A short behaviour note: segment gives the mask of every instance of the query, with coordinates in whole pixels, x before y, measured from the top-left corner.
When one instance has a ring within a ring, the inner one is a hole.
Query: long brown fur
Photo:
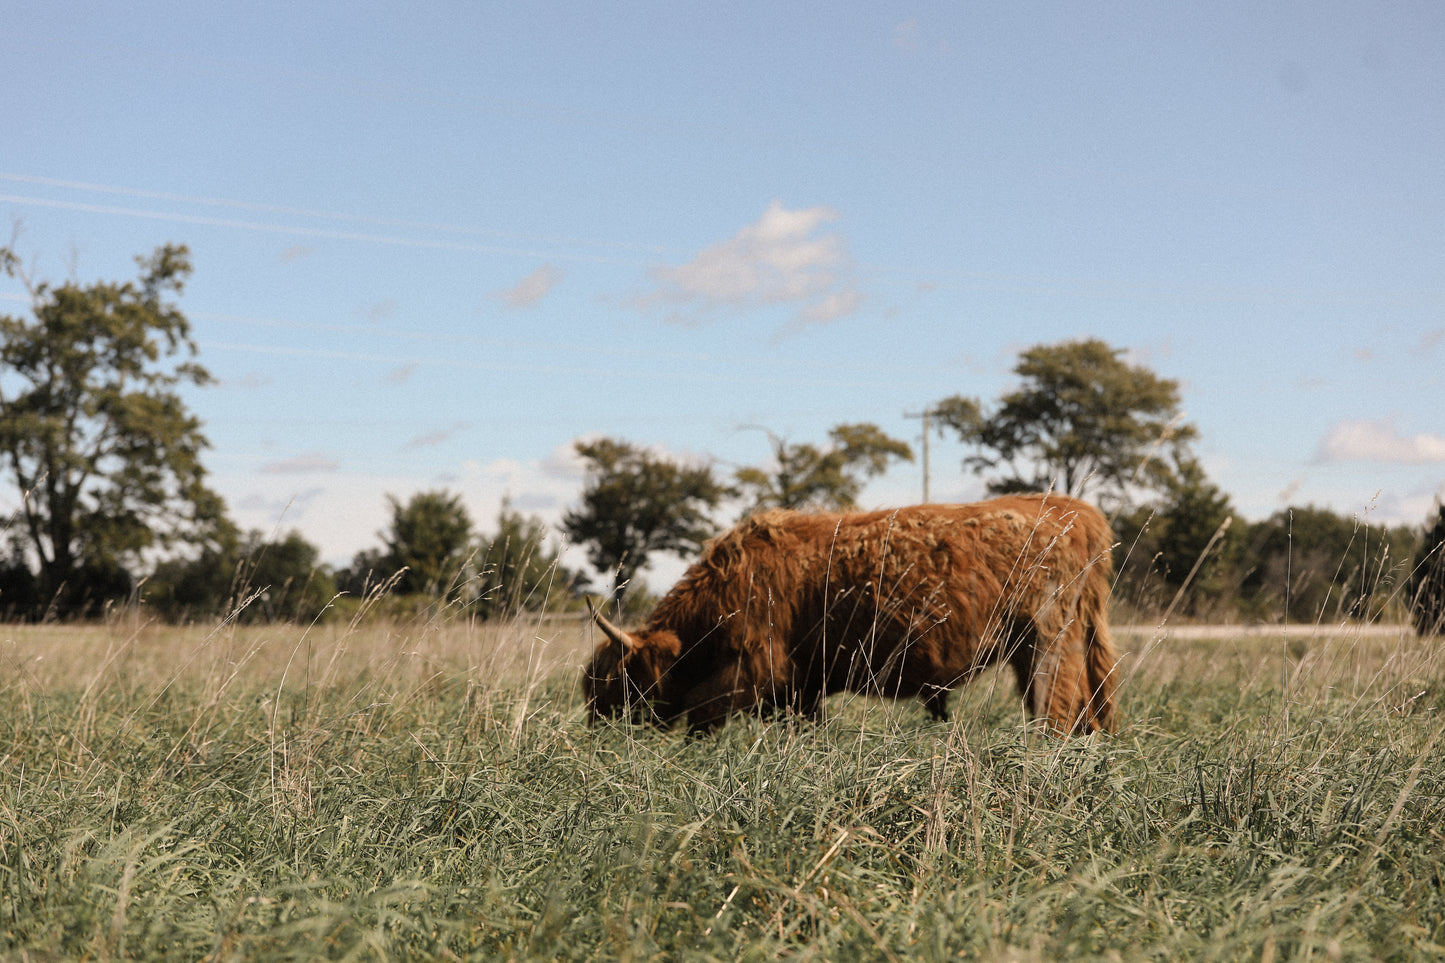
[[[854,514],[762,511],[707,544],[700,558],[658,604],[643,630],[627,633],[598,618],[609,638],[598,646],[583,681],[592,718],[625,712],[669,724],[685,716],[692,731],[710,731],[734,712],[790,708],[815,716],[825,695],[843,690],[894,697],[921,697],[935,716],[946,719],[948,692],[988,666],[1005,662],[1013,668],[1027,710],[1056,732],[1085,732],[1114,727],[1114,654],[1107,622],[1112,536],[1104,516],[1085,502],[1058,495],[1014,495],[974,504],[928,505]]]

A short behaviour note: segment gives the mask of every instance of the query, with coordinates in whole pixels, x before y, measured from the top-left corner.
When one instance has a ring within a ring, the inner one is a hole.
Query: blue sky
[[[956,392],[991,400],[1008,389],[1021,348],[1097,336],[1179,383],[1208,473],[1249,520],[1307,502],[1385,523],[1424,521],[1445,476],[1445,7],[1435,3],[973,3],[845,4],[145,3],[11,4],[0,30],[0,216],[20,223],[17,248],[38,277],[131,278],[134,257],[168,241],[190,245],[196,272],[181,302],[217,384],[189,397],[208,429],[212,480],[243,527],[302,530],[335,563],[379,542],[386,497],[442,487],[463,493],[481,529],[491,527],[502,499],[552,521],[581,491],[574,440],[604,433],[731,469],[767,461],[767,429],[794,442],[821,442],[837,423],[869,421],[916,444],[920,422],[903,416]],[[966,500],[982,492],[955,442],[933,441],[933,497]],[[865,492],[869,506],[918,500],[918,464],[897,466]],[[24,313],[23,287],[2,282],[0,312]]]

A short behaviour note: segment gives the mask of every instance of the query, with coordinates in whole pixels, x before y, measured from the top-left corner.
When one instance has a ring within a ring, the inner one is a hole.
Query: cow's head
[[[634,722],[669,723],[676,715],[670,694],[668,671],[676,661],[680,650],[680,643],[676,634],[667,630],[629,633],[617,627],[593,608],[589,598],[588,603],[593,619],[605,637],[596,649],[583,677],[583,690],[589,712],[589,720],[594,723],[605,716],[627,716]]]

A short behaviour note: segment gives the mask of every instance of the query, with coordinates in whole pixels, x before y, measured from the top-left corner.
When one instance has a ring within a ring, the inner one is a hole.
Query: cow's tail
[[[1112,642],[1108,621],[1108,607],[1112,584],[1112,561],[1107,547],[1095,561],[1086,574],[1079,615],[1084,627],[1085,673],[1088,690],[1088,703],[1085,716],[1080,722],[1083,729],[1113,731],[1115,723],[1116,652]]]

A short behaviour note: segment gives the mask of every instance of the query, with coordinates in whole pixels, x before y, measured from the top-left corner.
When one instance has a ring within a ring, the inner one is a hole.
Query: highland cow
[[[826,694],[844,691],[897,698],[919,697],[935,718],[946,719],[949,692],[991,665],[1009,664],[1028,712],[1058,734],[1113,728],[1115,656],[1107,624],[1113,535],[1101,513],[1084,502],[1058,495],[1014,495],[974,504],[925,505],[864,513],[802,513],[778,510],[758,512],[714,539],[657,606],[643,629],[627,633],[594,611],[594,620],[604,635],[586,671],[583,686],[591,719],[626,713],[637,720],[670,725],[685,716],[692,732],[710,731],[735,712],[791,709],[816,718]]]

